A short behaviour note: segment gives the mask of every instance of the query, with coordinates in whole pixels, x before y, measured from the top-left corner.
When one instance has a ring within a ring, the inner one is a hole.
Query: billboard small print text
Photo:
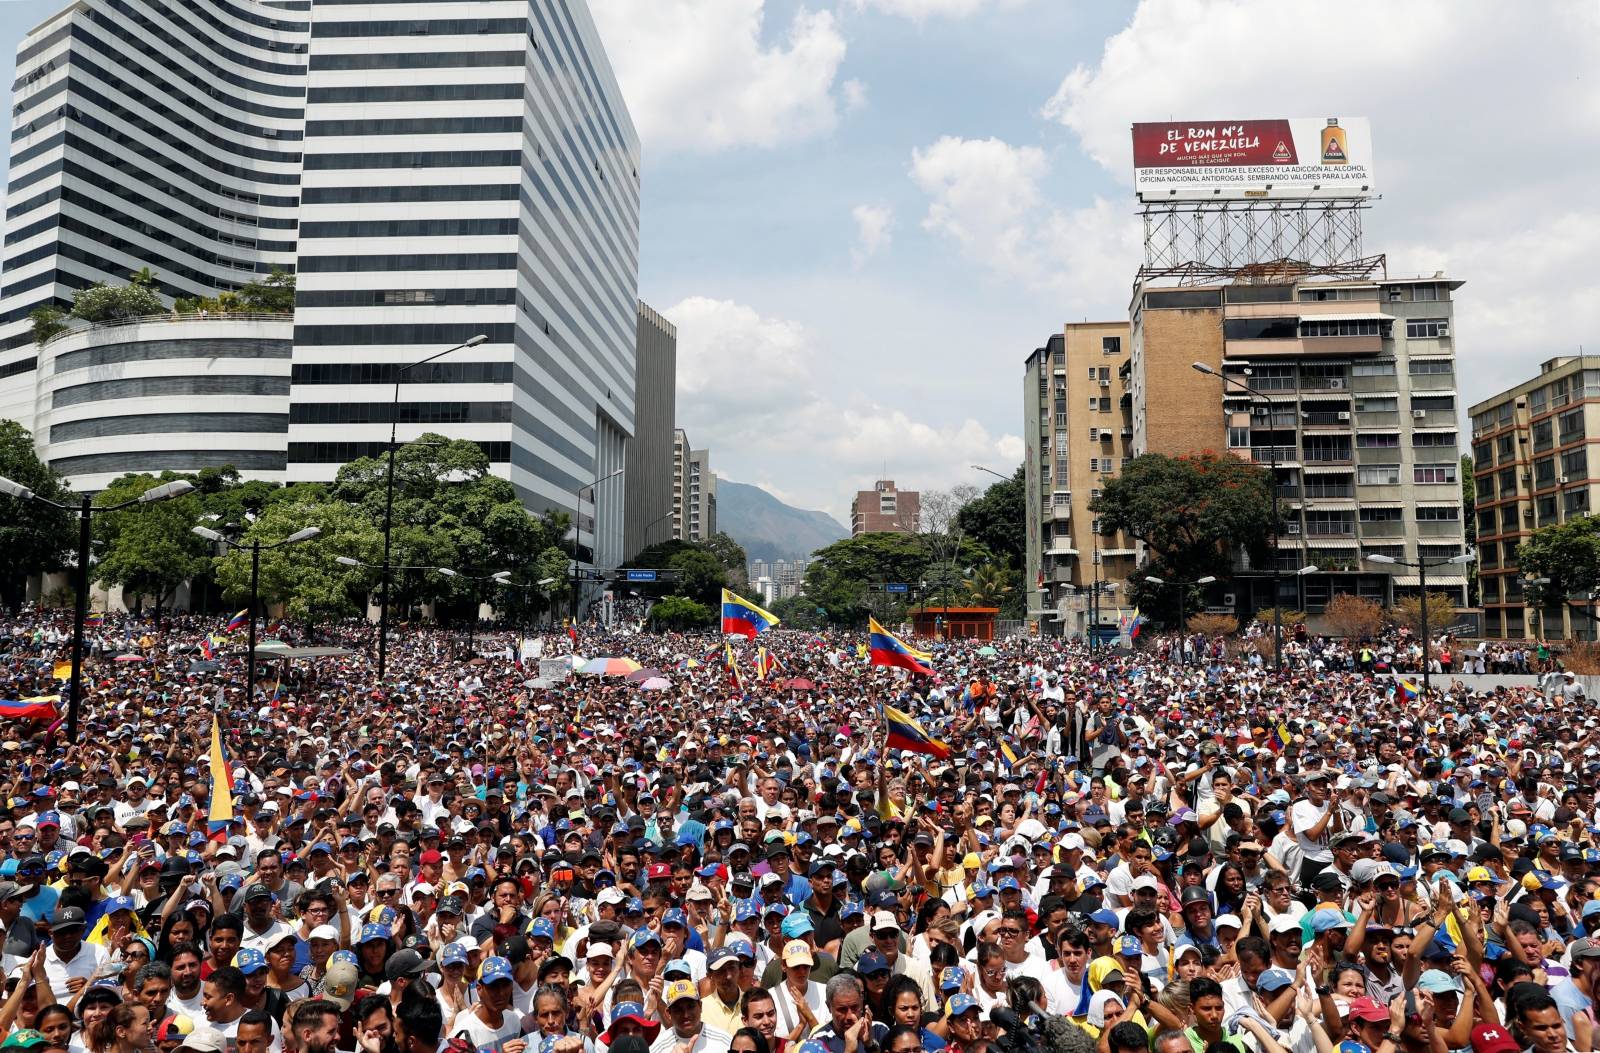
[[[1367,119],[1334,117],[1242,121],[1142,123],[1132,126],[1136,193],[1141,201],[1327,198],[1366,198],[1375,194],[1370,125]]]

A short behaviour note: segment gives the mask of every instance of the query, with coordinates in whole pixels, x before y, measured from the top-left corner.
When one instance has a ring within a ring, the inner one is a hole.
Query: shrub
[[[1230,615],[1209,613],[1201,613],[1189,618],[1186,625],[1190,632],[1201,633],[1207,636],[1230,636],[1239,632],[1239,624],[1236,618]]]
[[[1380,633],[1384,624],[1384,614],[1382,608],[1374,601],[1348,594],[1341,594],[1332,598],[1323,611],[1323,621],[1331,634],[1353,640],[1374,637]]]
[[[1389,622],[1395,626],[1407,628],[1414,634],[1420,635],[1422,630],[1422,599],[1418,596],[1408,596],[1400,599],[1386,612]],[[1453,625],[1456,620],[1457,610],[1452,597],[1443,593],[1428,593],[1427,598],[1427,611],[1430,634]]]

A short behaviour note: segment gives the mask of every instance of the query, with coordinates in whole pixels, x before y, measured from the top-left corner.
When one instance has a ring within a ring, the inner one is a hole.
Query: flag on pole
[[[102,627],[104,623],[104,612],[91,612],[85,616],[84,626],[87,628],[97,629]]]
[[[1000,751],[1001,757],[1008,772],[1014,770],[1019,763],[1019,759],[1009,740],[1002,738],[1000,742]]]
[[[726,589],[722,589],[722,631],[724,635],[735,635],[753,638],[779,625],[779,619],[750,601],[744,599]]]
[[[248,609],[237,612],[228,622],[224,630],[225,634],[233,634],[245,626],[248,620]]]
[[[1147,620],[1136,607],[1129,621],[1128,636],[1130,640],[1137,638],[1143,625]]]
[[[202,657],[208,661],[214,660],[216,655],[215,642],[213,637],[208,633],[200,642],[199,646]]]
[[[232,776],[223,751],[218,716],[213,713],[209,759],[211,790],[208,817],[209,838],[214,841],[226,842],[228,836],[229,827],[234,815],[232,803]]]
[[[932,655],[911,647],[882,627],[875,619],[869,616],[869,650],[871,665],[906,669],[922,675],[934,675],[931,665]]]
[[[927,754],[944,760],[950,756],[951,750],[948,745],[931,737],[914,718],[899,709],[885,705],[882,709],[887,727],[887,747],[908,752]]]
[[[1399,692],[1406,701],[1414,701],[1419,697],[1420,691],[1417,685],[1414,681],[1404,678],[1397,678],[1396,682]]]

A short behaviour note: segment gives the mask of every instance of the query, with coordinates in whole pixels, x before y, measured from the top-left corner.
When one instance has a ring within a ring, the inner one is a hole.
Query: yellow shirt
[[[744,1025],[738,998],[731,1008],[724,1005],[720,996],[713,989],[701,999],[701,1018],[707,1025],[721,1030],[724,1034],[732,1035]]]

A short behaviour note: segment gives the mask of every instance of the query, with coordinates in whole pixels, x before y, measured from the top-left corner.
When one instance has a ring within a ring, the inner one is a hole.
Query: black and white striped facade
[[[383,449],[396,369],[483,333],[489,340],[408,374],[401,392],[400,439],[432,430],[480,442],[530,507],[572,508],[582,492],[584,533],[598,525],[597,559],[611,566],[622,556],[623,477],[608,479],[591,498],[587,485],[624,464],[624,439],[633,432],[639,207],[637,139],[586,8],[579,0],[464,0],[382,3],[318,0],[313,4],[288,470],[290,479],[330,479],[341,462]]]
[[[289,480],[328,479],[352,457],[382,452],[397,369],[481,333],[490,339],[409,374],[401,393],[399,438],[434,431],[479,442],[531,508],[571,508],[581,496],[584,535],[598,525],[597,558],[612,565],[622,556],[624,478],[588,485],[624,465],[624,441],[633,432],[639,213],[639,142],[583,0],[320,0],[269,4],[253,0],[80,0],[31,32],[19,50],[0,306],[0,415],[24,422],[49,457],[36,413],[44,388],[27,315],[42,303],[68,304],[75,289],[149,266],[169,299],[235,288],[281,265],[299,271],[282,477]]]
[[[294,265],[309,20],[308,2],[268,5],[251,0],[78,0],[34,29],[18,48],[0,302],[0,414],[32,428],[37,359],[27,315],[44,304],[69,305],[74,291],[99,281],[121,283],[142,266],[156,272],[166,297],[215,294]]]

